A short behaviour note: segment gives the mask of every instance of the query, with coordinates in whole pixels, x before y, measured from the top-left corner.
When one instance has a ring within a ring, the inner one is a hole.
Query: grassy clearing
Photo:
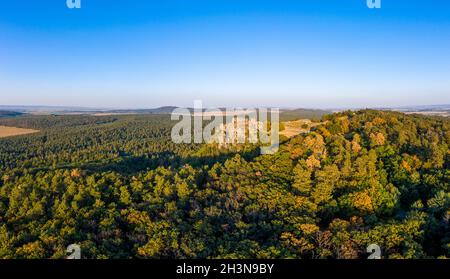
[[[300,120],[283,122],[284,128],[284,130],[280,131],[280,135],[286,136],[286,137],[290,138],[300,134],[302,134],[310,132],[311,128],[319,125],[324,123],[322,123],[312,122],[311,120],[307,119],[302,119]]]

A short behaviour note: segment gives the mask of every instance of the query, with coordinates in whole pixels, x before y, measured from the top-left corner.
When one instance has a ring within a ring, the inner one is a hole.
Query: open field
[[[290,138],[297,135],[304,133],[308,133],[312,127],[322,124],[323,123],[315,123],[308,119],[299,119],[301,120],[289,121],[283,122],[285,129],[282,131],[280,131],[280,135],[286,136],[286,137]]]
[[[18,128],[14,127],[0,126],[0,138],[2,138],[14,136],[29,134],[38,132],[38,130],[28,129]]]
[[[303,120],[290,121],[284,122],[285,129],[284,130],[280,132],[280,134],[289,138],[297,135],[302,133],[306,133],[309,132],[311,121],[307,119],[301,119]]]

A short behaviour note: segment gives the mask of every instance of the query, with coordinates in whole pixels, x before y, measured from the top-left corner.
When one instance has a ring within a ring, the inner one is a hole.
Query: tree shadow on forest
[[[185,165],[189,165],[195,168],[205,166],[211,167],[213,165],[217,163],[223,164],[224,162],[238,154],[246,160],[251,160],[260,155],[259,148],[253,150],[239,151],[217,154],[219,155],[198,155],[194,154],[187,157],[183,157],[172,152],[167,151],[140,156],[124,156],[115,161],[95,165],[91,163],[81,167],[82,169],[93,172],[106,172],[111,171],[130,176],[139,173],[139,172],[153,170],[159,167],[169,167],[176,169]]]
[[[87,165],[85,169],[94,172],[106,172],[111,171],[119,173],[122,175],[126,175],[131,176],[143,171],[153,170],[159,167],[169,167],[176,169],[185,165],[189,165],[195,168],[206,166],[210,167],[215,164],[218,163],[222,164],[229,159],[239,154],[245,159],[250,160],[260,154],[258,153],[257,155],[250,152],[233,152],[217,155],[201,156],[193,155],[184,158],[172,152],[164,152],[153,154],[149,156],[131,156],[123,157],[119,160],[115,162],[110,162],[99,166]]]
[[[205,166],[211,166],[217,163],[223,164],[226,160],[230,159],[238,154],[246,160],[252,160],[259,155],[259,149],[254,150],[229,152],[216,155],[198,155],[194,154],[187,157],[183,157],[173,152],[167,151],[143,155],[142,156],[126,155],[126,154],[114,159],[107,159],[80,164],[70,164],[58,165],[54,167],[33,168],[32,172],[55,170],[66,170],[79,169],[89,174],[107,172],[115,172],[125,176],[132,176],[144,171],[148,171],[153,170],[159,167],[169,167],[176,169],[185,165],[189,165],[195,168]]]

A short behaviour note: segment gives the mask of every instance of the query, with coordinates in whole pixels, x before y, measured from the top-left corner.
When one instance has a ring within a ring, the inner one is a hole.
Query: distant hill
[[[67,115],[77,114],[94,115],[125,114],[170,114],[178,107],[174,106],[165,106],[157,108],[141,109],[110,109],[92,108],[74,107],[40,106],[0,106],[0,117],[12,117],[21,115],[25,113],[32,114],[44,114]],[[291,121],[301,119],[319,120],[325,115],[332,113],[331,111],[315,109],[303,109],[300,108],[296,109],[284,109],[280,110],[280,121]],[[193,112],[193,108],[187,108],[192,112]],[[225,111],[224,107],[222,110]]]
[[[10,111],[26,113],[35,114],[54,114],[58,115],[73,114],[132,114],[169,114],[178,107],[172,106],[166,106],[157,108],[143,109],[110,109],[98,108],[76,107],[50,106],[4,106],[0,105],[0,111]]]
[[[412,106],[408,106],[400,107],[396,108],[384,109],[385,110],[397,111],[409,114],[416,114],[433,116],[437,116],[450,117],[450,105],[446,104],[442,104],[444,105],[434,105]]]
[[[18,112],[12,111],[0,110],[0,118],[5,117],[14,117],[19,116],[24,114],[20,112]]]
[[[172,113],[174,109],[178,108],[174,106],[165,106],[163,107],[156,108],[150,109],[129,109],[109,110],[103,112],[109,113],[116,114],[114,113],[121,114],[168,114]]]
[[[19,112],[27,112],[31,113],[46,112],[50,113],[54,112],[65,111],[69,112],[78,111],[88,111],[99,110],[97,109],[88,108],[80,107],[58,106],[41,106],[35,105],[37,106],[17,105],[0,105],[0,110],[3,110]]]
[[[412,112],[421,111],[450,111],[450,104],[442,104],[438,105],[429,105],[409,106],[404,106],[396,108],[390,109],[393,110],[398,111],[409,112],[414,111]]]
[[[302,119],[320,120],[324,115],[330,114],[333,112],[324,110],[308,109],[304,109],[298,108],[300,109],[285,110],[281,110],[280,113],[280,121],[290,121]]]

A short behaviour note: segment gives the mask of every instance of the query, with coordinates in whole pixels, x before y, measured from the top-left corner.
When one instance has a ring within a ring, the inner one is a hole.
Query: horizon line
[[[146,110],[166,108],[187,108],[189,109],[194,107],[189,107],[173,105],[166,105],[154,107],[97,107],[93,106],[67,105],[4,105],[0,104],[0,111],[6,108],[27,109],[25,108],[58,109],[74,111],[76,109],[88,111],[102,110],[100,111],[123,110]],[[403,105],[397,106],[348,106],[326,107],[311,107],[281,106],[276,108],[287,110],[303,109],[308,110],[321,110],[325,111],[330,110],[343,110],[350,109],[348,110],[361,109],[403,109],[407,108],[430,107],[450,106],[450,104],[446,103],[440,104],[433,104],[429,105],[423,104]],[[240,108],[244,109],[246,107],[236,106],[232,107],[228,106],[211,106],[207,107],[203,107],[203,109],[213,109]],[[272,106],[257,106],[253,108],[272,108]]]

